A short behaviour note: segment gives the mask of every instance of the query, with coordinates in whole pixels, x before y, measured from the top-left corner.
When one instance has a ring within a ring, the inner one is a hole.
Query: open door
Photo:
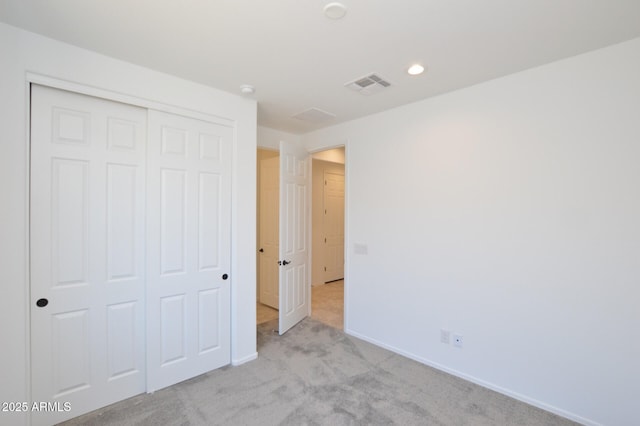
[[[310,314],[310,187],[310,162],[308,154],[303,148],[293,143],[280,141],[280,198],[279,255],[279,335],[283,334],[300,321]]]

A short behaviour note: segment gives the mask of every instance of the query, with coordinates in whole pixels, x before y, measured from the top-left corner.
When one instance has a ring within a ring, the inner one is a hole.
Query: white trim
[[[239,366],[246,363],[257,359],[258,357],[258,352],[256,352],[252,354],[243,358],[237,359],[232,359],[231,365],[234,366]]]
[[[152,109],[160,111],[188,117],[230,127],[236,127],[236,121],[232,119],[172,105],[134,96],[82,84],[27,71],[26,76],[27,83],[32,83],[77,93],[131,105],[148,109]]]
[[[25,204],[26,223],[25,230],[25,286],[24,291],[26,295],[25,326],[26,337],[25,342],[25,361],[27,367],[25,373],[25,384],[26,398],[30,404],[33,402],[31,380],[32,365],[31,364],[31,294],[31,255],[30,234],[31,224],[30,220],[31,214],[31,199],[30,195],[31,189],[31,84],[27,77],[25,80],[25,125],[26,143],[24,143],[25,155],[26,184],[24,189],[26,194],[24,202]],[[26,410],[26,424],[31,426],[31,410]]]
[[[239,269],[237,262],[238,257],[234,256],[238,249],[238,225],[237,221],[238,203],[238,183],[239,175],[237,171],[239,170],[238,161],[239,155],[238,151],[240,147],[238,143],[238,128],[234,125],[233,134],[233,147],[231,157],[231,201],[230,210],[231,218],[230,255],[229,259],[230,291],[230,356],[232,360],[237,349],[237,342],[238,330],[237,321],[235,321],[238,308],[238,298],[236,281],[237,273]]]
[[[587,426],[604,426],[592,420],[584,418],[578,415],[545,403],[486,381],[477,378],[447,367],[440,364],[406,351],[397,348],[349,329],[345,329],[345,333],[349,335],[365,341],[428,366],[481,386],[510,397],[533,406]]]
[[[343,330],[347,330],[349,328],[348,315],[348,304],[350,284],[351,280],[349,276],[350,264],[350,237],[349,239],[350,233],[348,231],[350,227],[349,222],[349,202],[350,198],[349,193],[349,170],[350,156],[348,140],[347,138],[344,142],[343,146],[345,150],[344,161],[344,274],[343,297]]]
[[[308,225],[305,231],[308,250],[307,255],[307,284],[306,288],[307,294],[307,317],[311,317],[312,309],[312,276],[313,254],[313,246],[312,242],[313,226],[312,218],[313,208],[313,173],[312,168],[313,158],[307,151],[307,156],[306,158],[308,174],[306,184],[308,188],[306,204],[307,205],[306,218]]]

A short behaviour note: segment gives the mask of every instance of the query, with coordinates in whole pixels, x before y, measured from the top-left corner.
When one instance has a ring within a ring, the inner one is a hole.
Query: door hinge
[[[327,239],[325,236],[324,241],[326,243],[327,243]]]
[[[325,273],[327,271],[327,267],[325,265],[324,269]]]

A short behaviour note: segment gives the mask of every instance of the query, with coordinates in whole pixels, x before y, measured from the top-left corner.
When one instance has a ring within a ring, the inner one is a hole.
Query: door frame
[[[325,151],[338,148],[344,148],[345,152],[344,163],[344,281],[343,314],[343,331],[349,335],[349,324],[348,305],[350,284],[350,262],[349,249],[350,245],[349,222],[349,177],[350,173],[349,162],[350,157],[349,140],[345,138],[342,142],[325,145],[308,150],[310,156],[313,157],[314,154]],[[311,161],[311,173],[313,173],[313,161]],[[313,251],[311,254],[312,263],[313,265]],[[311,298],[312,293],[310,289]]]
[[[257,210],[256,220],[257,228],[256,237],[258,251],[256,253],[256,298],[257,302],[271,307],[278,310],[275,306],[263,303],[262,298],[262,292],[263,282],[262,277],[263,272],[262,258],[264,255],[261,251],[265,246],[262,236],[264,231],[262,221],[263,216],[266,212],[262,202],[263,195],[263,162],[271,160],[278,166],[278,191],[280,183],[279,180],[280,155],[279,150],[267,149],[259,147],[256,149],[276,154],[263,157],[258,153],[257,160],[257,184],[256,188],[257,194],[257,202],[256,206]],[[279,227],[279,203],[275,205],[278,210],[277,216],[275,220]],[[279,256],[279,247],[276,253],[274,261],[276,263]],[[276,276],[274,286],[278,289],[278,279]]]
[[[311,157],[315,154],[321,152],[337,148],[344,148],[345,152],[344,173],[345,185],[344,204],[345,202],[344,215],[344,257],[345,261],[344,270],[344,291],[343,308],[344,316],[343,329],[346,333],[349,328],[348,314],[349,284],[349,266],[350,260],[348,247],[350,246],[349,237],[349,217],[348,213],[349,209],[349,187],[348,183],[349,179],[349,148],[348,139],[341,142],[315,148],[307,151]],[[261,146],[259,140],[256,150],[261,149],[279,152],[279,146],[276,150],[271,146]],[[313,162],[311,158],[310,165],[310,174],[313,174]],[[311,262],[313,263],[314,252],[310,247],[311,253]],[[311,281],[309,290],[310,298],[312,298]],[[312,221],[309,221],[309,227],[308,231],[311,232]]]
[[[25,300],[24,328],[26,337],[25,347],[26,353],[25,390],[25,395],[29,403],[32,403],[31,344],[31,311],[32,307],[31,282],[31,233],[30,212],[31,206],[29,194],[31,183],[31,110],[32,106],[31,95],[31,88],[34,84],[130,105],[147,109],[151,109],[231,127],[237,136],[237,124],[236,120],[180,107],[87,85],[44,75],[27,70],[24,81],[25,107],[25,132],[26,138],[24,148],[26,152],[25,159],[26,184],[25,189],[26,193],[24,206],[26,227],[24,235],[25,247],[25,256],[24,275],[26,279],[24,288]],[[238,173],[236,153],[238,149],[238,142],[235,136],[232,144],[231,199],[231,250],[230,255],[231,277],[238,276],[239,268],[234,258],[235,244],[234,238],[238,231],[237,209],[234,199],[234,194]],[[231,329],[230,356],[232,365],[239,365],[257,358],[257,352],[248,357],[235,360],[234,355],[234,349],[238,344],[238,336],[234,329],[234,319],[233,314],[238,303],[238,296],[236,291],[231,290]],[[27,424],[31,424],[31,414],[28,409],[25,414]],[[255,302],[252,308],[255,318]]]

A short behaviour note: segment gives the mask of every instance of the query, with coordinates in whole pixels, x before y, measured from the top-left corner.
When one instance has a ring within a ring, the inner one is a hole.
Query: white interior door
[[[56,410],[32,412],[32,424],[53,424],[143,392],[145,388],[144,315],[145,252],[144,221],[146,111],[136,107],[44,87],[33,85],[31,103],[31,186],[30,190],[31,350],[32,401],[57,403]]]
[[[231,164],[233,129],[225,126],[151,110],[148,115],[149,128],[147,176],[149,189],[147,197],[148,219],[147,284],[147,366],[148,372],[147,391],[151,392],[230,363],[230,252]]]
[[[344,175],[336,173],[325,172],[324,177],[324,215],[323,228],[325,235],[325,255],[324,253],[325,265],[324,282],[328,282],[338,280],[344,278]]]
[[[280,251],[279,296],[279,334],[283,334],[304,318],[310,314],[310,210],[311,198],[310,190],[311,186],[310,161],[308,154],[303,148],[294,143],[289,143],[280,141],[280,206],[279,247]]]
[[[260,169],[260,244],[259,257],[260,265],[259,298],[261,303],[278,309],[279,305],[279,267],[278,263],[279,251],[279,212],[280,160],[277,156],[276,157],[261,160]]]

